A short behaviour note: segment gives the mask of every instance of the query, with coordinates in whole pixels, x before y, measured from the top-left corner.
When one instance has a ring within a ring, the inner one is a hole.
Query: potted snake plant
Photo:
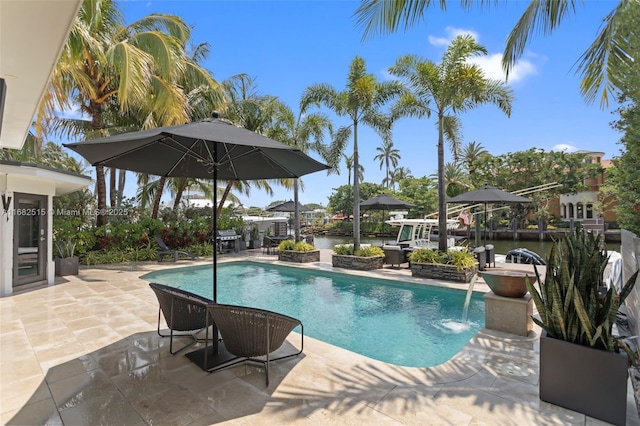
[[[613,334],[613,328],[620,307],[633,288],[638,272],[631,277],[618,293],[614,286],[607,288],[604,284],[604,273],[608,260],[607,252],[601,248],[599,236],[581,229],[576,230],[555,242],[549,254],[544,279],[535,265],[538,288],[527,278],[527,287],[536,305],[540,319],[533,317],[533,321],[543,329],[540,339],[540,368],[539,399],[615,424],[626,424],[627,377],[630,359],[627,345]]]

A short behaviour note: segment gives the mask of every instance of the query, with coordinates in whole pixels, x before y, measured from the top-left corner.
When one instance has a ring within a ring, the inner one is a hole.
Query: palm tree
[[[612,92],[619,92],[626,70],[637,60],[632,53],[633,45],[622,29],[624,15],[631,14],[637,16],[640,11],[640,2],[633,0],[620,0],[604,19],[599,33],[594,41],[579,58],[577,70],[581,75],[580,89],[583,96],[589,105],[599,98],[601,107],[607,107]],[[537,33],[550,34],[559,27],[562,21],[570,18],[576,11],[576,0],[531,0],[507,39],[503,56],[503,67],[507,75],[514,67],[524,52],[530,37]],[[363,38],[379,33],[392,33],[402,26],[406,29],[424,19],[428,8],[435,3],[430,0],[384,1],[378,0],[363,0],[354,14],[357,18],[357,24],[365,28]],[[481,8],[493,5],[494,1],[484,0],[477,3]],[[471,8],[475,3],[464,0],[460,1],[464,8]],[[446,1],[440,1],[440,8],[446,11]]]
[[[403,93],[402,86],[397,82],[378,82],[373,74],[367,73],[364,59],[356,56],[350,66],[345,90],[339,91],[327,84],[315,84],[307,88],[303,98],[307,102],[317,102],[327,107],[339,116],[349,117],[350,125],[341,127],[336,133],[331,147],[334,152],[344,152],[346,144],[353,133],[353,169],[359,172],[358,127],[361,123],[373,128],[383,139],[390,139],[391,123],[391,118],[381,112],[382,107]],[[359,180],[356,176],[353,184],[354,206],[353,217],[354,250],[359,248],[360,242],[360,233]]]
[[[343,154],[343,156],[345,160],[345,165],[347,169],[348,173],[348,185],[351,185],[351,179],[353,171],[354,164],[353,155],[349,156]],[[360,182],[364,181],[364,173],[365,169],[363,165],[359,163],[358,169],[359,169],[357,174]]]
[[[308,108],[313,105],[301,98],[297,115],[289,107],[282,103],[277,106],[273,124],[266,132],[267,136],[289,145],[298,147],[302,151],[306,153],[313,150],[321,154],[324,160],[331,164],[333,170],[337,169],[337,159],[331,158],[332,150],[323,145],[325,133],[332,134],[332,123],[326,115],[319,113],[308,113]],[[295,242],[300,241],[299,180],[293,178],[295,235]]]
[[[390,173],[390,166],[397,167],[400,158],[399,150],[394,148],[392,140],[384,140],[382,146],[375,148],[380,153],[373,158],[380,161],[380,169],[381,171],[384,165],[385,169],[385,178],[383,181],[383,185],[387,184],[386,185],[389,190],[391,186],[391,182],[389,177]]]
[[[166,15],[150,15],[124,27],[124,18],[114,0],[84,0],[71,29],[69,37],[54,71],[49,89],[43,101],[38,122],[46,122],[46,117],[54,117],[56,108],[67,109],[72,105],[79,105],[81,112],[88,115],[91,121],[91,132],[84,136],[95,137],[103,134],[103,113],[110,104],[116,105],[122,115],[131,114],[148,117],[143,122],[149,127],[189,122],[189,110],[184,90],[177,83],[186,79],[211,87],[217,86],[209,73],[189,62],[184,54],[185,44],[190,36],[190,29],[180,17]],[[103,166],[96,166],[96,189],[99,209],[106,209],[106,195],[105,174]],[[106,224],[107,216],[101,215],[97,217],[97,226]]]
[[[274,123],[274,118],[280,104],[275,96],[263,95],[258,92],[255,79],[245,74],[239,74],[231,77],[223,82],[227,102],[221,116],[237,125],[260,134],[265,134]],[[248,194],[251,185],[273,192],[267,180],[257,180],[252,182],[244,181],[236,182],[232,181],[228,182],[217,207],[217,213],[220,213],[226,199],[232,188]],[[292,187],[291,179],[280,179],[277,183],[288,189]]]
[[[413,93],[405,96],[403,102],[409,105],[429,106],[433,102],[432,111],[437,117],[438,139],[438,206],[439,232],[446,233],[446,208],[444,170],[444,138],[448,140],[454,153],[458,152],[461,124],[456,114],[486,103],[493,103],[509,117],[513,98],[511,89],[504,82],[485,78],[482,70],[476,65],[467,62],[470,57],[488,53],[484,47],[476,43],[472,36],[457,36],[448,47],[441,62],[437,64],[414,55],[407,55],[399,58],[394,66],[390,68],[390,73],[403,79]],[[439,250],[446,251],[447,247],[445,238],[439,238]],[[423,107],[413,113],[424,115]]]
[[[461,156],[461,160],[464,166],[470,175],[473,175],[475,172],[475,168],[473,164],[476,160],[485,155],[488,155],[489,153],[481,144],[474,141],[472,141],[463,148]]]
[[[391,188],[395,191],[395,185],[400,183],[401,180],[409,178],[413,178],[410,169],[403,167],[398,167],[391,172],[389,177],[390,181]]]
[[[444,164],[444,172],[445,192],[448,197],[453,197],[469,190],[472,186],[469,181],[469,176],[461,167],[458,163],[450,162]]]

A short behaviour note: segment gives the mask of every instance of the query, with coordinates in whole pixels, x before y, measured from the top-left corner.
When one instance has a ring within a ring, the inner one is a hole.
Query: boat
[[[399,246],[403,248],[423,248],[438,249],[438,240],[439,236],[438,229],[438,219],[430,219],[426,218],[420,219],[393,218],[385,222],[392,226],[400,226],[397,236],[396,241],[393,245]],[[462,239],[462,237],[447,236],[447,247],[454,250],[457,242]],[[459,228],[459,221],[456,219],[447,219],[447,229],[451,230]]]

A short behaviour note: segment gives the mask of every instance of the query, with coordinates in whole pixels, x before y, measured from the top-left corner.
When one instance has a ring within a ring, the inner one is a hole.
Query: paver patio
[[[538,395],[538,330],[528,338],[484,329],[451,360],[434,368],[410,368],[391,365],[362,356],[306,336],[304,352],[301,356],[272,364],[270,387],[264,387],[264,373],[260,366],[248,363],[211,374],[202,371],[181,353],[173,357],[168,352],[168,340],[156,336],[157,301],[147,282],[138,278],[141,274],[162,268],[197,264],[188,260],[174,264],[148,263],[107,268],[81,269],[79,276],[59,278],[54,286],[28,290],[0,299],[0,423],[19,425],[55,424],[76,425],[118,424],[127,425],[200,425],[222,423],[237,425],[274,424],[381,424],[450,425],[489,424],[493,425],[604,424],[581,414],[540,401]],[[407,269],[385,269],[370,274],[391,279],[412,280]],[[631,387],[629,383],[627,416],[629,425],[640,425]],[[258,250],[242,252],[238,257],[252,256],[259,261],[274,261],[275,256],[265,256]],[[321,263],[305,266],[330,270],[330,252],[323,250]],[[298,345],[299,334],[290,335],[290,343]],[[477,289],[486,290],[478,280]],[[223,262],[235,256],[223,256]]]

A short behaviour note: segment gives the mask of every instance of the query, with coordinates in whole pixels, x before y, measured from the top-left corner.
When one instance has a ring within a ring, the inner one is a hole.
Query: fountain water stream
[[[471,296],[473,292],[474,282],[478,279],[478,275],[476,274],[472,279],[469,285],[466,296],[463,308],[462,323],[466,323],[468,319],[468,312]]]

